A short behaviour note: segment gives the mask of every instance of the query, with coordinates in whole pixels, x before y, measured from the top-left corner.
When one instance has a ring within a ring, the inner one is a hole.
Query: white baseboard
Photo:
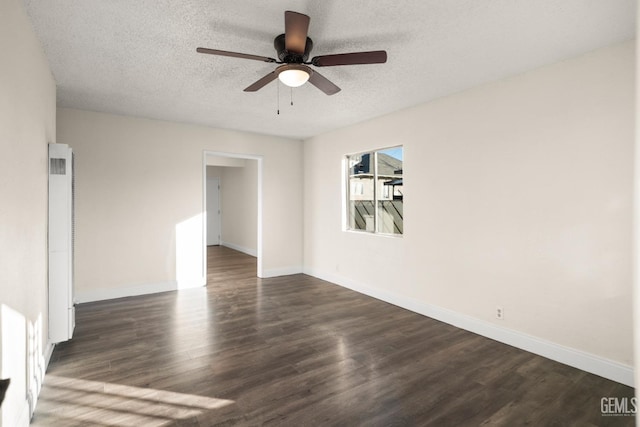
[[[28,427],[30,424],[30,418],[31,420],[29,403],[27,399],[25,399],[17,423],[14,425],[17,427]]]
[[[300,266],[296,266],[294,267],[289,267],[270,269],[263,269],[263,273],[261,277],[264,278],[269,278],[289,275],[300,274],[303,272],[303,268]]]
[[[373,288],[353,280],[313,269],[305,268],[304,273],[395,305],[483,336],[582,370],[629,386],[634,387],[634,370],[632,366],[626,365],[579,350],[561,345],[523,333],[503,327],[456,312],[389,292]]]
[[[228,242],[225,242],[221,241],[219,245],[224,246],[235,250],[246,254],[255,257],[257,257],[257,250],[255,249],[248,248]]]
[[[40,369],[36,368],[37,372],[33,374],[38,376],[34,381],[37,385],[35,389],[27,389],[27,404],[29,408],[29,419],[32,417],[37,405],[38,400],[50,361],[51,359],[55,344],[48,341],[42,355],[42,365]]]
[[[74,299],[76,303],[82,303],[106,300],[134,296],[164,292],[206,286],[206,278],[197,278],[197,279],[140,284],[137,285],[105,289],[97,289],[77,291]]]
[[[53,351],[55,347],[55,344],[48,342],[43,356],[44,356],[44,365],[45,373],[48,368],[52,355]]]
[[[47,342],[43,355],[44,367],[43,366],[42,378],[38,378],[39,385],[38,389],[33,391],[33,392],[38,394],[34,397],[31,391],[28,391],[28,395],[26,401],[25,400],[26,405],[21,412],[19,420],[17,424],[19,426],[29,426],[32,415],[35,410],[42,385],[46,376],[46,372],[48,368],[55,345],[51,342]]]

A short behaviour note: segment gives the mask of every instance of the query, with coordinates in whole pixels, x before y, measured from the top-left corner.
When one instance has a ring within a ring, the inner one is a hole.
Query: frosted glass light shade
[[[304,70],[300,69],[289,69],[279,72],[278,77],[281,82],[290,87],[297,87],[301,86],[308,81],[309,77],[310,77],[309,73]]]

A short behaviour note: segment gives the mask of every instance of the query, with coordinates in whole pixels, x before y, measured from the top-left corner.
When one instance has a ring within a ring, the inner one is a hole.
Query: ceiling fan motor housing
[[[278,59],[284,63],[305,63],[308,59],[313,46],[312,40],[308,36],[306,39],[305,51],[302,55],[298,53],[288,51],[285,46],[285,34],[281,34],[274,39],[274,47],[278,55]]]

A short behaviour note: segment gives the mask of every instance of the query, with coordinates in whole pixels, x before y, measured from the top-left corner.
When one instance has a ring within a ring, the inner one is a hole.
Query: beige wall
[[[0,145],[3,155],[3,165],[0,169],[0,319],[1,334],[0,345],[0,378],[10,377],[12,382],[1,411],[0,425],[7,426],[26,425],[30,416],[26,397],[28,388],[37,395],[36,377],[41,382],[42,357],[47,345],[47,144],[56,142],[55,111],[55,84],[45,57],[24,10],[22,0],[3,0],[0,4],[0,51],[2,55],[0,70]],[[31,333],[36,335],[36,348],[28,349],[26,339]],[[36,351],[36,358],[26,358],[29,350]]]
[[[220,208],[219,188],[212,188],[212,186],[220,187],[220,185],[223,167],[209,165],[209,159],[207,156],[206,176],[207,174],[206,189],[206,202],[207,226],[205,236],[206,234],[206,245],[219,245],[220,243],[221,226],[220,221],[220,215],[214,211],[209,211],[210,207],[215,207],[218,211]],[[210,201],[210,197],[216,199]],[[217,181],[212,181],[213,178]]]
[[[203,283],[203,244],[202,224],[203,202],[203,158],[205,150],[264,156],[263,189],[264,199],[263,212],[263,267],[266,276],[288,269],[302,269],[302,235],[301,183],[285,198],[280,189],[289,183],[290,174],[302,174],[300,161],[302,148],[299,141],[211,128],[69,109],[60,109],[58,113],[58,140],[73,147],[76,154],[76,294],[79,301],[85,301],[199,285]]]
[[[219,178],[221,177],[223,168],[218,166],[207,166],[206,169],[207,177],[212,178]]]
[[[628,42],[393,114],[305,141],[304,160],[304,265],[307,272],[425,312],[431,312],[494,333],[553,348],[577,358],[586,352],[630,376],[632,361],[631,251],[632,188],[634,124],[634,43]],[[400,144],[404,146],[405,235],[400,239],[342,231],[342,162],[344,154]],[[496,307],[504,308],[505,320],[496,320]]]
[[[256,160],[246,159],[243,167],[222,167],[221,189],[222,228],[221,232],[222,244],[252,255],[257,255],[257,199],[258,166]]]
[[[230,157],[226,157],[213,155],[207,155],[206,163],[208,168],[223,167],[244,167],[245,163],[245,158]],[[212,171],[215,169],[207,169]]]

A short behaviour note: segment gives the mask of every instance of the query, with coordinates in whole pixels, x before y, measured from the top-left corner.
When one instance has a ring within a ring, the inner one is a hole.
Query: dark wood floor
[[[632,389],[333,285],[304,275],[260,280],[255,277],[256,259],[222,247],[209,247],[208,287],[85,304],[77,307],[77,329],[73,340],[55,347],[32,426],[137,426],[281,425],[292,426],[337,425],[341,426],[370,425],[472,426],[485,425],[578,426],[633,425],[636,417],[603,417],[600,404],[603,397],[632,397]]]

